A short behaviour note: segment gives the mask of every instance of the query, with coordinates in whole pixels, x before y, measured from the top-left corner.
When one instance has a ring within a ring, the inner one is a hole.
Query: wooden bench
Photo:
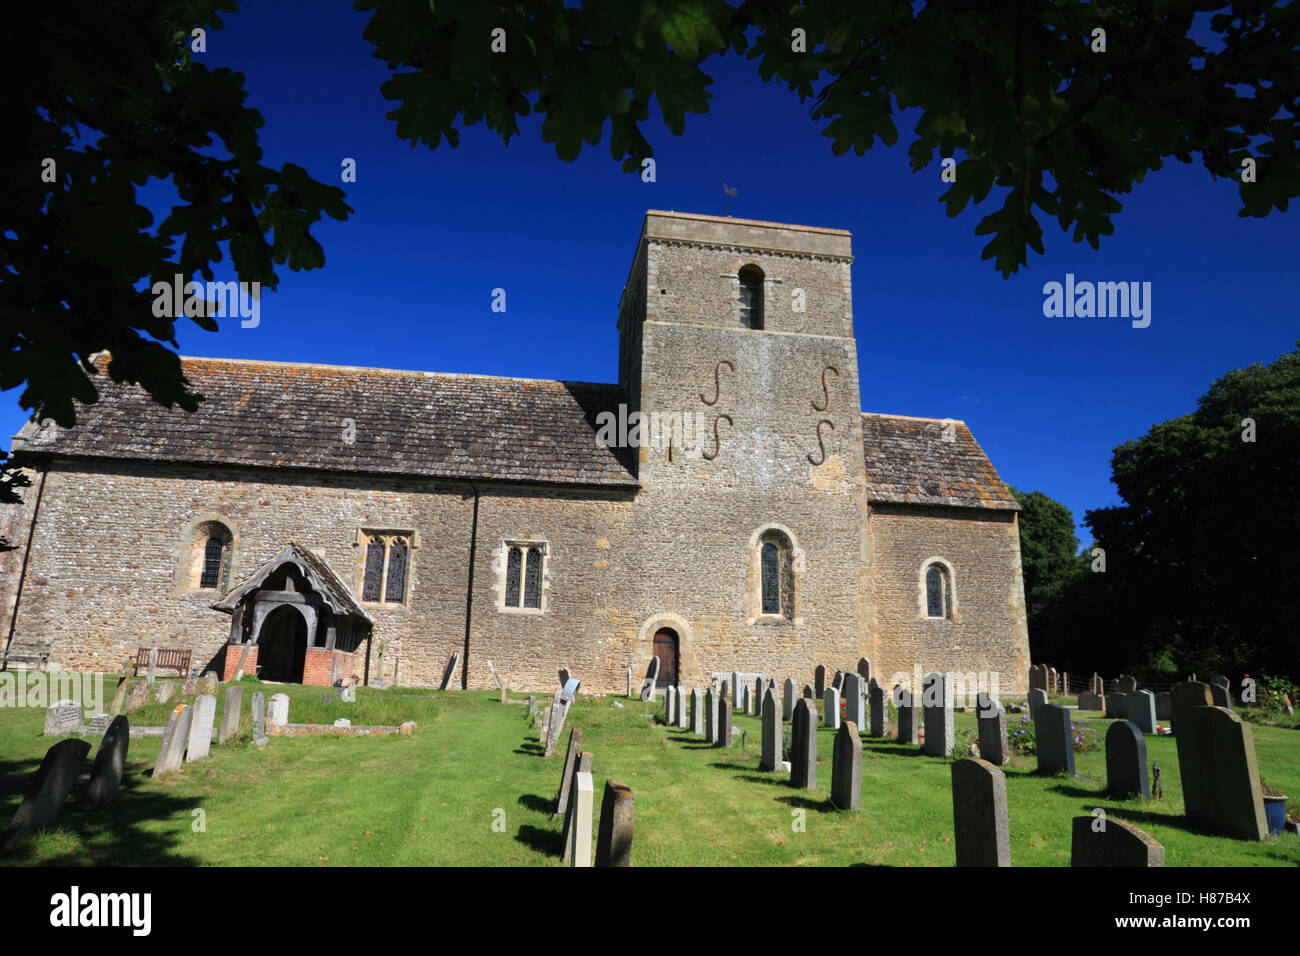
[[[156,670],[174,670],[180,678],[188,677],[191,666],[191,650],[157,648]],[[150,654],[156,649],[141,647],[138,651],[135,666],[136,677],[143,669],[147,674]]]
[[[0,669],[7,670],[10,662],[34,665],[39,670],[48,661],[49,652],[35,654],[29,653],[15,653],[0,655]]]

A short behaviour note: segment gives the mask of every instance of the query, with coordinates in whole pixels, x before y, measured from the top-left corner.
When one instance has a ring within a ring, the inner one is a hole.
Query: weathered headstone
[[[1045,666],[1040,664],[1036,664],[1031,666],[1029,670],[1029,689],[1047,691],[1047,670]]]
[[[179,770],[182,764],[192,719],[192,707],[180,703],[172,711],[165,726],[159,753],[153,772],[153,778],[157,779],[165,774]]]
[[[1175,734],[1186,815],[1221,832],[1244,839],[1263,840],[1268,833],[1252,731],[1234,711],[1213,706],[1194,708],[1179,717]]]
[[[102,737],[107,731],[113,719],[113,714],[94,714],[90,717],[88,725],[88,732],[93,736]]]
[[[861,679],[864,689],[867,682],[871,677],[871,666],[869,661],[865,657],[859,659],[857,666],[857,673]]]
[[[664,697],[664,704],[665,708],[664,712],[665,724],[672,725],[675,721],[676,715],[675,711],[677,692],[677,687],[670,685],[666,689]]]
[[[1049,693],[1059,693],[1059,677],[1058,673],[1054,667],[1049,666],[1047,672],[1047,689]]]
[[[676,727],[679,729],[689,729],[688,693],[686,689],[682,687],[678,687],[676,707]]]
[[[116,689],[111,708],[111,714],[116,715],[121,714],[126,704],[127,695],[130,689],[129,677],[131,666],[130,662],[126,662],[119,674],[119,681]]]
[[[582,728],[573,728],[570,733],[560,785],[556,800],[556,806],[551,819],[563,818],[567,813],[570,791],[577,762],[581,750]]]
[[[1088,711],[1103,712],[1105,708],[1105,696],[1085,691],[1078,694],[1078,709],[1082,711]]]
[[[633,695],[633,687],[634,673],[632,668],[628,666],[626,675],[627,679],[627,685],[626,696],[630,699]]]
[[[1070,776],[1075,776],[1073,738],[1069,710],[1063,706],[1047,704],[1032,713],[1034,723],[1039,772],[1048,774],[1066,771]]]
[[[1141,690],[1127,695],[1128,720],[1134,724],[1145,734],[1154,734],[1156,725],[1156,711],[1155,694],[1149,690]]]
[[[768,687],[762,702],[762,735],[761,752],[759,769],[763,771],[775,771],[783,762],[783,734],[780,705],[776,699],[772,688]]]
[[[718,696],[711,685],[705,693],[704,737],[706,743],[712,744],[717,742]]]
[[[550,710],[550,716],[546,726],[546,734],[544,742],[544,757],[550,757],[561,734],[566,719],[569,706],[569,702],[564,700],[562,690],[555,693]]]
[[[933,672],[926,676],[923,688],[923,710],[925,733],[924,753],[934,756],[951,757],[955,744],[953,713],[953,680],[950,672]]]
[[[135,681],[131,683],[128,695],[126,709],[128,713],[137,711],[145,706],[148,702],[148,686],[146,682],[139,681]]]
[[[265,697],[264,692],[258,691],[253,693],[252,698],[251,710],[253,743],[258,746],[264,746],[268,742],[265,730]]]
[[[824,722],[827,727],[838,729],[840,718],[839,691],[833,687],[828,687],[825,691],[823,699],[824,705]]]
[[[46,710],[43,734],[47,736],[62,736],[79,732],[82,727],[82,706],[74,700],[61,700],[56,702]]]
[[[659,658],[656,656],[651,658],[646,678],[643,682],[640,692],[640,701],[647,702],[653,699],[660,666]]]
[[[270,697],[268,719],[269,725],[283,727],[289,723],[289,698],[287,694],[277,693]]]
[[[888,704],[884,689],[873,679],[869,683],[870,725],[869,736],[876,738],[882,738],[887,736],[889,732],[888,719]]]
[[[1114,691],[1105,696],[1104,700],[1105,708],[1104,716],[1108,718],[1121,719],[1128,719],[1128,694]]]
[[[443,690],[447,689],[450,685],[460,660],[460,651],[455,651],[450,657],[440,680],[439,689]]]
[[[705,705],[702,691],[698,688],[692,688],[690,699],[690,716],[691,732],[697,736],[703,736],[705,732]]]
[[[486,664],[492,677],[498,688],[500,690],[504,691],[505,687],[496,672],[493,663],[490,659],[486,659]]]
[[[594,795],[592,776],[590,772],[581,772],[576,775],[573,798],[573,808],[574,820],[570,830],[570,841],[568,847],[569,864],[573,867],[591,867],[592,842],[591,838]]]
[[[844,718],[854,723],[855,727],[865,727],[868,719],[865,710],[865,688],[862,678],[856,673],[845,674],[841,691],[842,699],[844,703]]]
[[[209,756],[216,706],[216,697],[210,694],[203,694],[196,698],[194,706],[185,758],[187,763]]]
[[[596,849],[596,867],[631,867],[631,852],[633,840],[633,827],[635,804],[634,794],[626,784],[614,781],[607,781],[603,795]]]
[[[219,685],[219,679],[217,674],[212,671],[208,671],[203,676],[201,682],[202,693],[215,695]]]
[[[1039,689],[1032,689],[1028,692],[1027,703],[1028,709],[1031,715],[1040,707],[1046,705],[1049,699],[1046,691]]]
[[[356,703],[356,698],[357,690],[355,685],[345,685],[340,692],[340,700],[344,703]]]
[[[1154,838],[1134,826],[1111,817],[1101,820],[1090,815],[1073,818],[1071,863],[1072,867],[1164,867],[1164,849]]]
[[[998,701],[994,700],[986,693],[980,692],[977,696],[977,723],[980,755],[983,760],[995,766],[1000,766],[1006,763],[1009,757],[1009,749],[1006,716],[1005,710]]]
[[[824,665],[819,664],[815,669],[814,678],[814,687],[815,699],[824,699],[826,687],[826,680],[827,672]]]
[[[833,747],[831,802],[838,810],[856,810],[860,808],[861,766],[861,743],[856,725],[852,721],[843,720],[836,734]]]
[[[786,678],[782,685],[782,715],[783,721],[790,722],[793,717],[794,704],[798,697],[795,683],[792,678]]]
[[[719,694],[716,730],[716,746],[730,748],[732,737],[732,708],[725,694]]]
[[[1171,692],[1171,706],[1170,723],[1175,736],[1179,733],[1179,723],[1182,716],[1197,707],[1204,707],[1213,706],[1212,694],[1209,685],[1203,682],[1189,681],[1173,685]]]
[[[151,685],[155,682],[156,676],[158,652],[158,648],[151,648],[148,655],[147,678],[147,683]]]
[[[1156,717],[1157,721],[1169,721],[1172,715],[1171,696],[1171,692],[1156,692]]]
[[[817,716],[815,707],[810,700],[802,699],[796,704],[793,716],[791,754],[791,785],[800,789],[816,790],[817,734]]]
[[[187,697],[197,695],[200,684],[200,679],[196,676],[190,676],[183,681],[182,694]]]
[[[570,672],[567,665],[559,668],[558,672],[559,682],[562,689],[567,684],[570,679]]]
[[[844,673],[840,671],[837,671],[833,678],[831,686],[838,692],[842,694],[843,686]]]
[[[157,703],[167,703],[173,698],[175,690],[175,684],[169,681],[157,683],[155,689],[155,699]]]
[[[1007,867],[1011,865],[1006,786],[1004,773],[991,763],[982,759],[967,758],[953,762],[951,770],[954,823],[954,846],[957,866]]]
[[[1136,795],[1146,799],[1150,798],[1146,742],[1141,728],[1131,721],[1119,720],[1112,723],[1107,731],[1105,741],[1107,789],[1112,796],[1123,799]]]
[[[1130,694],[1136,692],[1137,688],[1136,678],[1128,675],[1120,675],[1117,681],[1117,692],[1125,694]]]
[[[733,671],[731,675],[731,680],[727,695],[729,702],[730,700],[734,709],[739,709],[743,707],[743,695],[741,674],[737,671]]]
[[[112,803],[116,798],[123,774],[129,745],[129,723],[127,717],[119,716],[114,718],[102,740],[92,768],[91,777],[82,801],[82,809],[92,811]]]
[[[39,768],[29,782],[27,792],[0,841],[0,851],[8,851],[22,835],[49,827],[56,822],[90,747],[86,740],[68,739],[55,744],[48,750]]]
[[[812,685],[806,683],[801,692],[801,699],[814,700],[814,689]]]
[[[593,758],[591,752],[583,751],[579,755],[574,768],[574,773],[570,788],[570,797],[568,809],[565,816],[562,831],[561,843],[563,850],[562,862],[566,865],[572,865],[572,833],[574,826],[577,807],[577,802],[575,798],[579,775],[584,773],[590,775],[593,770]]]

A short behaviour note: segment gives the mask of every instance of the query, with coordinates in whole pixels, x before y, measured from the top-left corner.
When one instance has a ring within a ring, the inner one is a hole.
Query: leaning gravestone
[[[80,771],[81,764],[91,747],[85,740],[68,739],[55,744],[47,752],[39,768],[29,781],[26,794],[0,841],[0,852],[8,851],[19,838],[26,834],[47,828],[57,821],[69,793]]]
[[[1041,707],[1032,714],[1034,723],[1039,772],[1048,774],[1066,771],[1070,776],[1075,776],[1073,740],[1069,709],[1058,705],[1047,704]]]
[[[1011,865],[1005,776],[1001,770],[985,760],[968,758],[953,762],[951,769],[956,866],[1007,867]]]
[[[870,720],[869,736],[876,738],[882,738],[887,736],[889,732],[888,721],[888,706],[883,688],[873,678],[869,684]]]
[[[561,734],[566,717],[569,704],[563,698],[563,691],[556,691],[550,708],[549,718],[546,722],[543,757],[550,757]]]
[[[1145,734],[1154,734],[1156,725],[1156,709],[1155,694],[1149,690],[1141,690],[1127,695],[1128,720],[1134,724]]]
[[[716,744],[717,734],[718,700],[714,690],[711,685],[705,693],[704,730],[705,743]]]
[[[775,697],[773,689],[768,687],[762,702],[762,736],[761,755],[759,769],[763,771],[775,771],[783,762],[783,733],[780,706]]]
[[[730,748],[732,740],[732,709],[725,694],[719,694],[716,728],[716,746]]]
[[[832,729],[838,729],[840,718],[839,692],[836,688],[830,687],[825,690],[824,697],[824,724]]]
[[[844,719],[852,721],[856,727],[866,727],[867,717],[865,710],[865,688],[861,677],[855,673],[845,674],[841,693],[844,704],[845,714]]]
[[[824,699],[826,687],[826,676],[827,672],[825,666],[820,664],[815,668],[814,681],[814,692],[817,699]]]
[[[645,680],[642,685],[640,693],[640,701],[647,702],[653,699],[660,666],[659,657],[652,657],[650,663]]]
[[[1105,709],[1105,701],[1104,696],[1085,691],[1078,694],[1078,709],[1082,711],[1088,711],[1103,712]]]
[[[796,705],[793,716],[791,754],[791,784],[794,788],[816,790],[817,732],[817,715],[813,702],[802,698]]]
[[[690,728],[692,733],[697,736],[703,736],[704,731],[705,708],[703,694],[699,688],[695,688],[691,690],[690,702]]]
[[[112,803],[116,798],[124,770],[129,744],[129,722],[125,716],[117,716],[111,723],[101,742],[92,768],[90,780],[82,801],[83,810],[92,811]]]
[[[567,665],[559,668],[558,673],[559,682],[562,688],[567,684],[570,679],[570,672]]]
[[[791,721],[793,717],[794,704],[797,698],[797,692],[795,683],[792,678],[786,678],[782,686],[782,719],[787,722]]]
[[[1197,707],[1206,707],[1213,706],[1213,701],[1210,686],[1202,682],[1189,681],[1173,685],[1171,692],[1171,705],[1170,722],[1173,733],[1177,735],[1180,720],[1182,716]]]
[[[635,801],[633,793],[627,785],[616,781],[607,781],[603,796],[596,848],[595,867],[631,867],[631,855]]]
[[[226,688],[218,739],[218,744],[223,744],[238,733],[240,714],[242,707],[242,699],[243,689],[238,686],[232,685]]]
[[[1136,795],[1146,799],[1150,799],[1150,792],[1145,738],[1141,729],[1133,721],[1114,721],[1107,730],[1105,742],[1107,781],[1107,790],[1112,796],[1121,799]]]
[[[192,719],[192,707],[180,703],[172,711],[165,726],[159,753],[153,772],[153,778],[157,779],[167,773],[177,771],[181,768]]]
[[[74,700],[60,700],[46,710],[43,732],[45,736],[62,736],[79,732],[82,726],[82,706]]]
[[[1186,815],[1219,831],[1242,839],[1261,840],[1268,834],[1251,726],[1230,710],[1218,707],[1197,707],[1180,717],[1175,734]]]
[[[265,696],[263,692],[253,692],[251,708],[253,743],[258,746],[265,746],[268,742],[265,730]]]
[[[185,759],[187,763],[209,756],[216,706],[216,697],[210,694],[203,694],[196,698]]]
[[[1007,763],[1009,753],[1006,714],[1005,710],[998,701],[994,700],[986,693],[980,692],[977,696],[977,723],[980,755],[982,759],[996,767]]]
[[[856,810],[860,808],[861,764],[861,743],[856,725],[852,721],[843,720],[836,734],[833,747],[831,802],[838,810]]]
[[[912,692],[901,685],[896,685],[893,694],[895,707],[898,713],[898,727],[897,742],[914,746],[920,744],[919,721],[920,715],[918,707],[914,706]]]
[[[934,672],[926,676],[923,693],[923,702],[925,733],[925,753],[934,756],[951,757],[955,743],[952,700],[953,682],[951,673]]]
[[[111,708],[111,714],[116,715],[121,714],[126,704],[126,698],[130,688],[129,676],[131,667],[130,661],[123,665],[119,678],[119,682],[116,689]]]
[[[581,748],[582,728],[575,728],[571,730],[566,753],[559,791],[556,800],[556,807],[551,819],[563,818],[567,812],[572,780]]]
[[[274,727],[282,727],[287,726],[289,719],[289,698],[287,694],[278,693],[271,696],[269,703],[268,723]]]
[[[1104,696],[1105,707],[1104,717],[1118,719],[1128,719],[1128,694],[1116,691]]]
[[[1046,691],[1039,689],[1032,689],[1028,692],[1027,703],[1028,709],[1031,715],[1040,707],[1045,706],[1048,702],[1048,695]]]
[[[450,657],[442,675],[439,686],[440,690],[448,689],[460,660],[460,651],[455,651]]]
[[[1109,816],[1103,822],[1092,816],[1073,817],[1071,867],[1164,867],[1164,848],[1148,834],[1136,827]]]

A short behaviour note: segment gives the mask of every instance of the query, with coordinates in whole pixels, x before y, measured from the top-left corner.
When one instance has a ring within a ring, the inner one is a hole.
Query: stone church
[[[592,692],[622,692],[630,666],[639,680],[657,655],[660,683],[699,686],[732,669],[810,683],[817,664],[848,671],[863,657],[881,677],[935,670],[995,673],[1003,691],[1025,689],[1029,664],[1016,502],[963,422],[862,412],[852,306],[850,234],[846,231],[653,210],[646,214],[618,309],[618,382],[599,384],[242,360],[183,358],[184,375],[206,399],[195,413],[166,409],[103,373],[112,356],[98,358],[100,402],[80,409],[75,428],[29,422],[15,438],[15,456],[33,475],[23,503],[0,518],[0,532],[19,548],[0,556],[0,648],[64,669],[112,671],[143,647],[190,649],[194,665],[230,676],[239,662],[265,679],[324,684],[335,678],[416,685],[436,683],[453,651],[461,653],[452,686],[494,687],[488,661],[513,689],[551,691],[564,665]]]

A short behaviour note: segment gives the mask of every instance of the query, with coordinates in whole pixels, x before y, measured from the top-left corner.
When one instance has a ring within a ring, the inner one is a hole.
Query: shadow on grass
[[[545,751],[544,745],[540,743],[523,742],[520,746],[521,747],[514,752],[524,754],[543,754]]]
[[[1220,831],[1191,820],[1185,816],[1172,814],[1159,814],[1131,808],[1127,805],[1108,806],[1103,803],[1097,803],[1107,814],[1119,820],[1141,826],[1157,825],[1181,830],[1190,834],[1209,837],[1232,838],[1230,834]]]
[[[551,856],[562,857],[562,833],[542,829],[528,825],[523,825],[514,838],[519,842],[538,852]]]
[[[788,781],[776,771],[772,771],[770,775],[759,775],[751,773],[736,776],[736,779],[750,782],[781,786],[787,785]]]
[[[900,745],[880,745],[876,746],[864,745],[863,751],[878,754],[889,754],[913,757],[925,756],[924,750],[919,745],[915,747]]]
[[[523,794],[518,799],[518,803],[531,810],[547,814],[548,816],[555,810],[555,800],[532,794]]]
[[[1065,796],[1081,798],[1109,798],[1113,796],[1104,790],[1098,791],[1070,785],[1062,784],[1047,788],[1052,792],[1059,793]],[[1080,777],[1079,782],[1093,779]]]
[[[821,813],[839,813],[828,799],[819,800],[797,795],[778,797],[777,801],[795,807],[815,811]]]

